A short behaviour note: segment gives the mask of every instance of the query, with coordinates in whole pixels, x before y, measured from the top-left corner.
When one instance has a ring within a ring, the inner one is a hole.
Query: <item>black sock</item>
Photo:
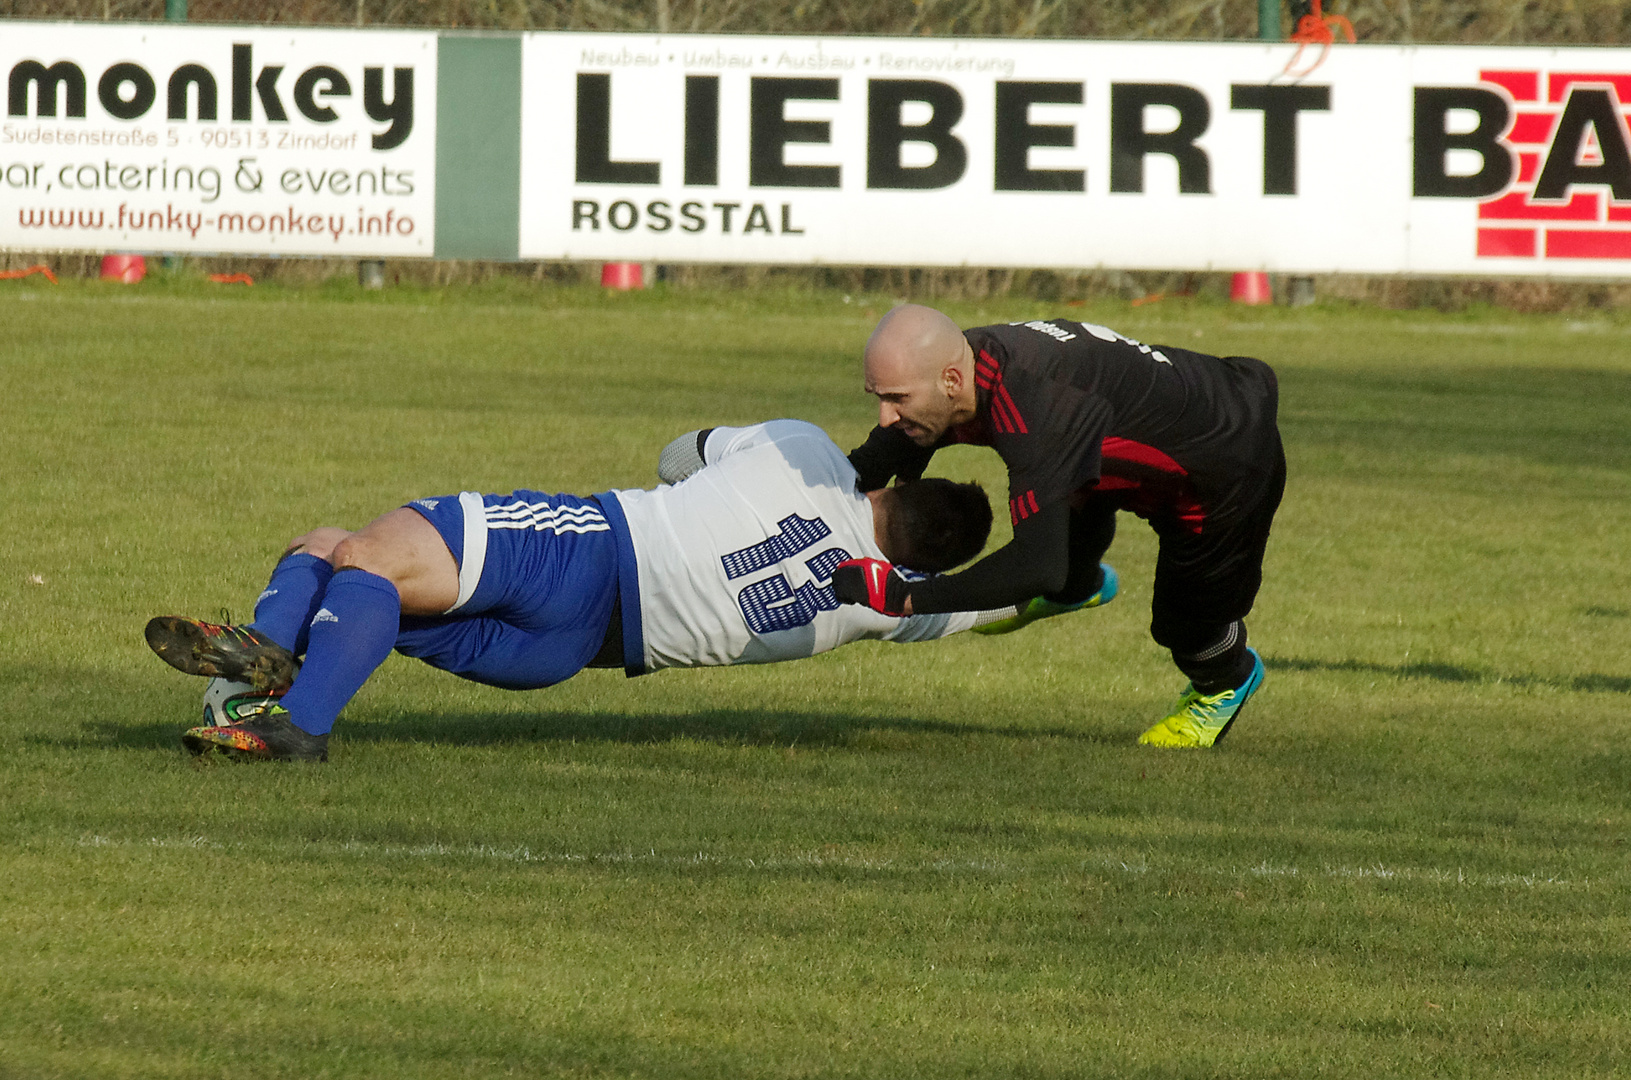
[[[1238,620],[1225,626],[1211,644],[1193,653],[1172,652],[1174,662],[1183,673],[1189,677],[1196,690],[1203,695],[1211,695],[1242,686],[1250,676],[1256,662],[1247,649],[1247,634],[1244,622]]]

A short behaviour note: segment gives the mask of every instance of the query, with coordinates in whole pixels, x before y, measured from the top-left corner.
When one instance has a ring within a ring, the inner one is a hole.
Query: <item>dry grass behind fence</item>
[[[1064,315],[1072,302],[1115,298],[1161,304],[1190,297],[1218,301],[1228,295],[1231,274],[1095,269],[1060,271],[1001,268],[940,268],[672,265],[660,267],[661,280],[671,289],[816,291],[932,302],[1020,295],[1055,304]],[[1346,275],[1316,275],[1316,293],[1321,300],[1390,308],[1433,308],[1449,311],[1480,305],[1530,312],[1597,311],[1631,308],[1631,284],[1606,282],[1466,280]],[[476,286],[499,282],[541,286],[594,284],[599,281],[599,262],[537,262],[505,263],[465,260],[385,260],[386,286]],[[191,275],[248,273],[257,281],[297,287],[357,278],[357,260],[341,258],[214,257],[185,257],[177,270],[165,271],[157,259],[150,260],[151,272]],[[96,277],[101,259],[96,253],[0,253],[0,269],[19,269],[43,262],[62,278]],[[1278,292],[1286,283],[1283,275],[1272,275]],[[0,287],[20,287],[18,283],[0,282]]]
[[[265,4],[246,0],[190,0],[189,18],[203,22],[642,31],[1036,37],[1216,40],[1257,36],[1256,0],[831,0],[284,0]],[[1631,5],[1624,0],[1332,0],[1328,10],[1348,16],[1361,40],[1376,42],[1437,42],[1525,44],[1620,44],[1631,42]],[[164,18],[164,0],[3,0],[0,13],[14,17],[104,20],[156,20]]]

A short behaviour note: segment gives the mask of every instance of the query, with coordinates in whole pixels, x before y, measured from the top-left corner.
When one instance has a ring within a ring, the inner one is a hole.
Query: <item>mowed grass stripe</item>
[[[1321,878],[1415,882],[1471,888],[1591,888],[1591,880],[1561,878],[1545,871],[1494,874],[1442,868],[1386,865],[1302,867],[1265,861],[1251,866],[1222,866],[1211,861],[1153,866],[1141,855],[1084,860],[1064,866],[1036,866],[989,858],[975,860],[947,858],[921,863],[806,853],[801,855],[724,856],[702,851],[686,854],[620,851],[580,852],[434,843],[411,846],[367,843],[353,840],[336,843],[311,842],[219,841],[204,835],[124,840],[95,835],[76,841],[77,846],[93,848],[143,846],[162,849],[228,851],[242,855],[391,861],[420,859],[604,867],[636,866],[683,870],[717,868],[731,873],[869,875],[909,877],[960,876],[1028,877],[1067,869],[1137,875],[1178,871],[1207,874],[1242,882],[1265,878]]]

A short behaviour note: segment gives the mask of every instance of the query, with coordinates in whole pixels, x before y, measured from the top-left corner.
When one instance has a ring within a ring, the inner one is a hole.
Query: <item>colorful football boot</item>
[[[169,616],[152,618],[145,627],[146,642],[158,656],[173,667],[187,674],[221,678],[249,684],[268,695],[287,689],[299,668],[299,663],[292,653],[250,627],[210,623],[190,618]]]
[[[1102,578],[1098,590],[1085,600],[1069,604],[1061,604],[1039,597],[1031,599],[1013,616],[973,627],[972,632],[985,635],[996,635],[1014,632],[1038,620],[1081,610],[1102,606],[1113,600],[1119,592],[1119,579],[1113,568],[1101,563]]]
[[[1251,673],[1241,686],[1212,695],[1199,694],[1191,684],[1179,699],[1170,714],[1139,737],[1138,742],[1144,745],[1172,748],[1208,748],[1222,740],[1246,703],[1261,685],[1265,672],[1263,662],[1255,650],[1248,648],[1254,662]]]
[[[311,735],[295,725],[287,710],[276,704],[269,704],[242,717],[237,723],[223,726],[205,725],[187,730],[182,737],[183,745],[196,756],[214,750],[239,760],[277,760],[327,762],[328,734]]]

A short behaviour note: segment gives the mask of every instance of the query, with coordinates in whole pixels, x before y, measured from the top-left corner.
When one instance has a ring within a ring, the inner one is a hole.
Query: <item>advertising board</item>
[[[1288,44],[809,38],[536,33],[523,40],[520,257],[943,266],[1117,267],[1391,273],[1619,276],[1631,271],[1631,49],[1338,46],[1323,57]]]
[[[1325,53],[1288,44],[778,37],[567,33],[482,33],[6,22],[0,40],[7,109],[0,131],[0,248],[742,263],[1029,267],[1625,277],[1631,270],[1631,49],[1338,46]]]
[[[434,250],[437,35],[418,32],[6,22],[0,37],[0,70],[7,72],[6,114],[0,126],[0,247],[18,249],[426,256]]]

